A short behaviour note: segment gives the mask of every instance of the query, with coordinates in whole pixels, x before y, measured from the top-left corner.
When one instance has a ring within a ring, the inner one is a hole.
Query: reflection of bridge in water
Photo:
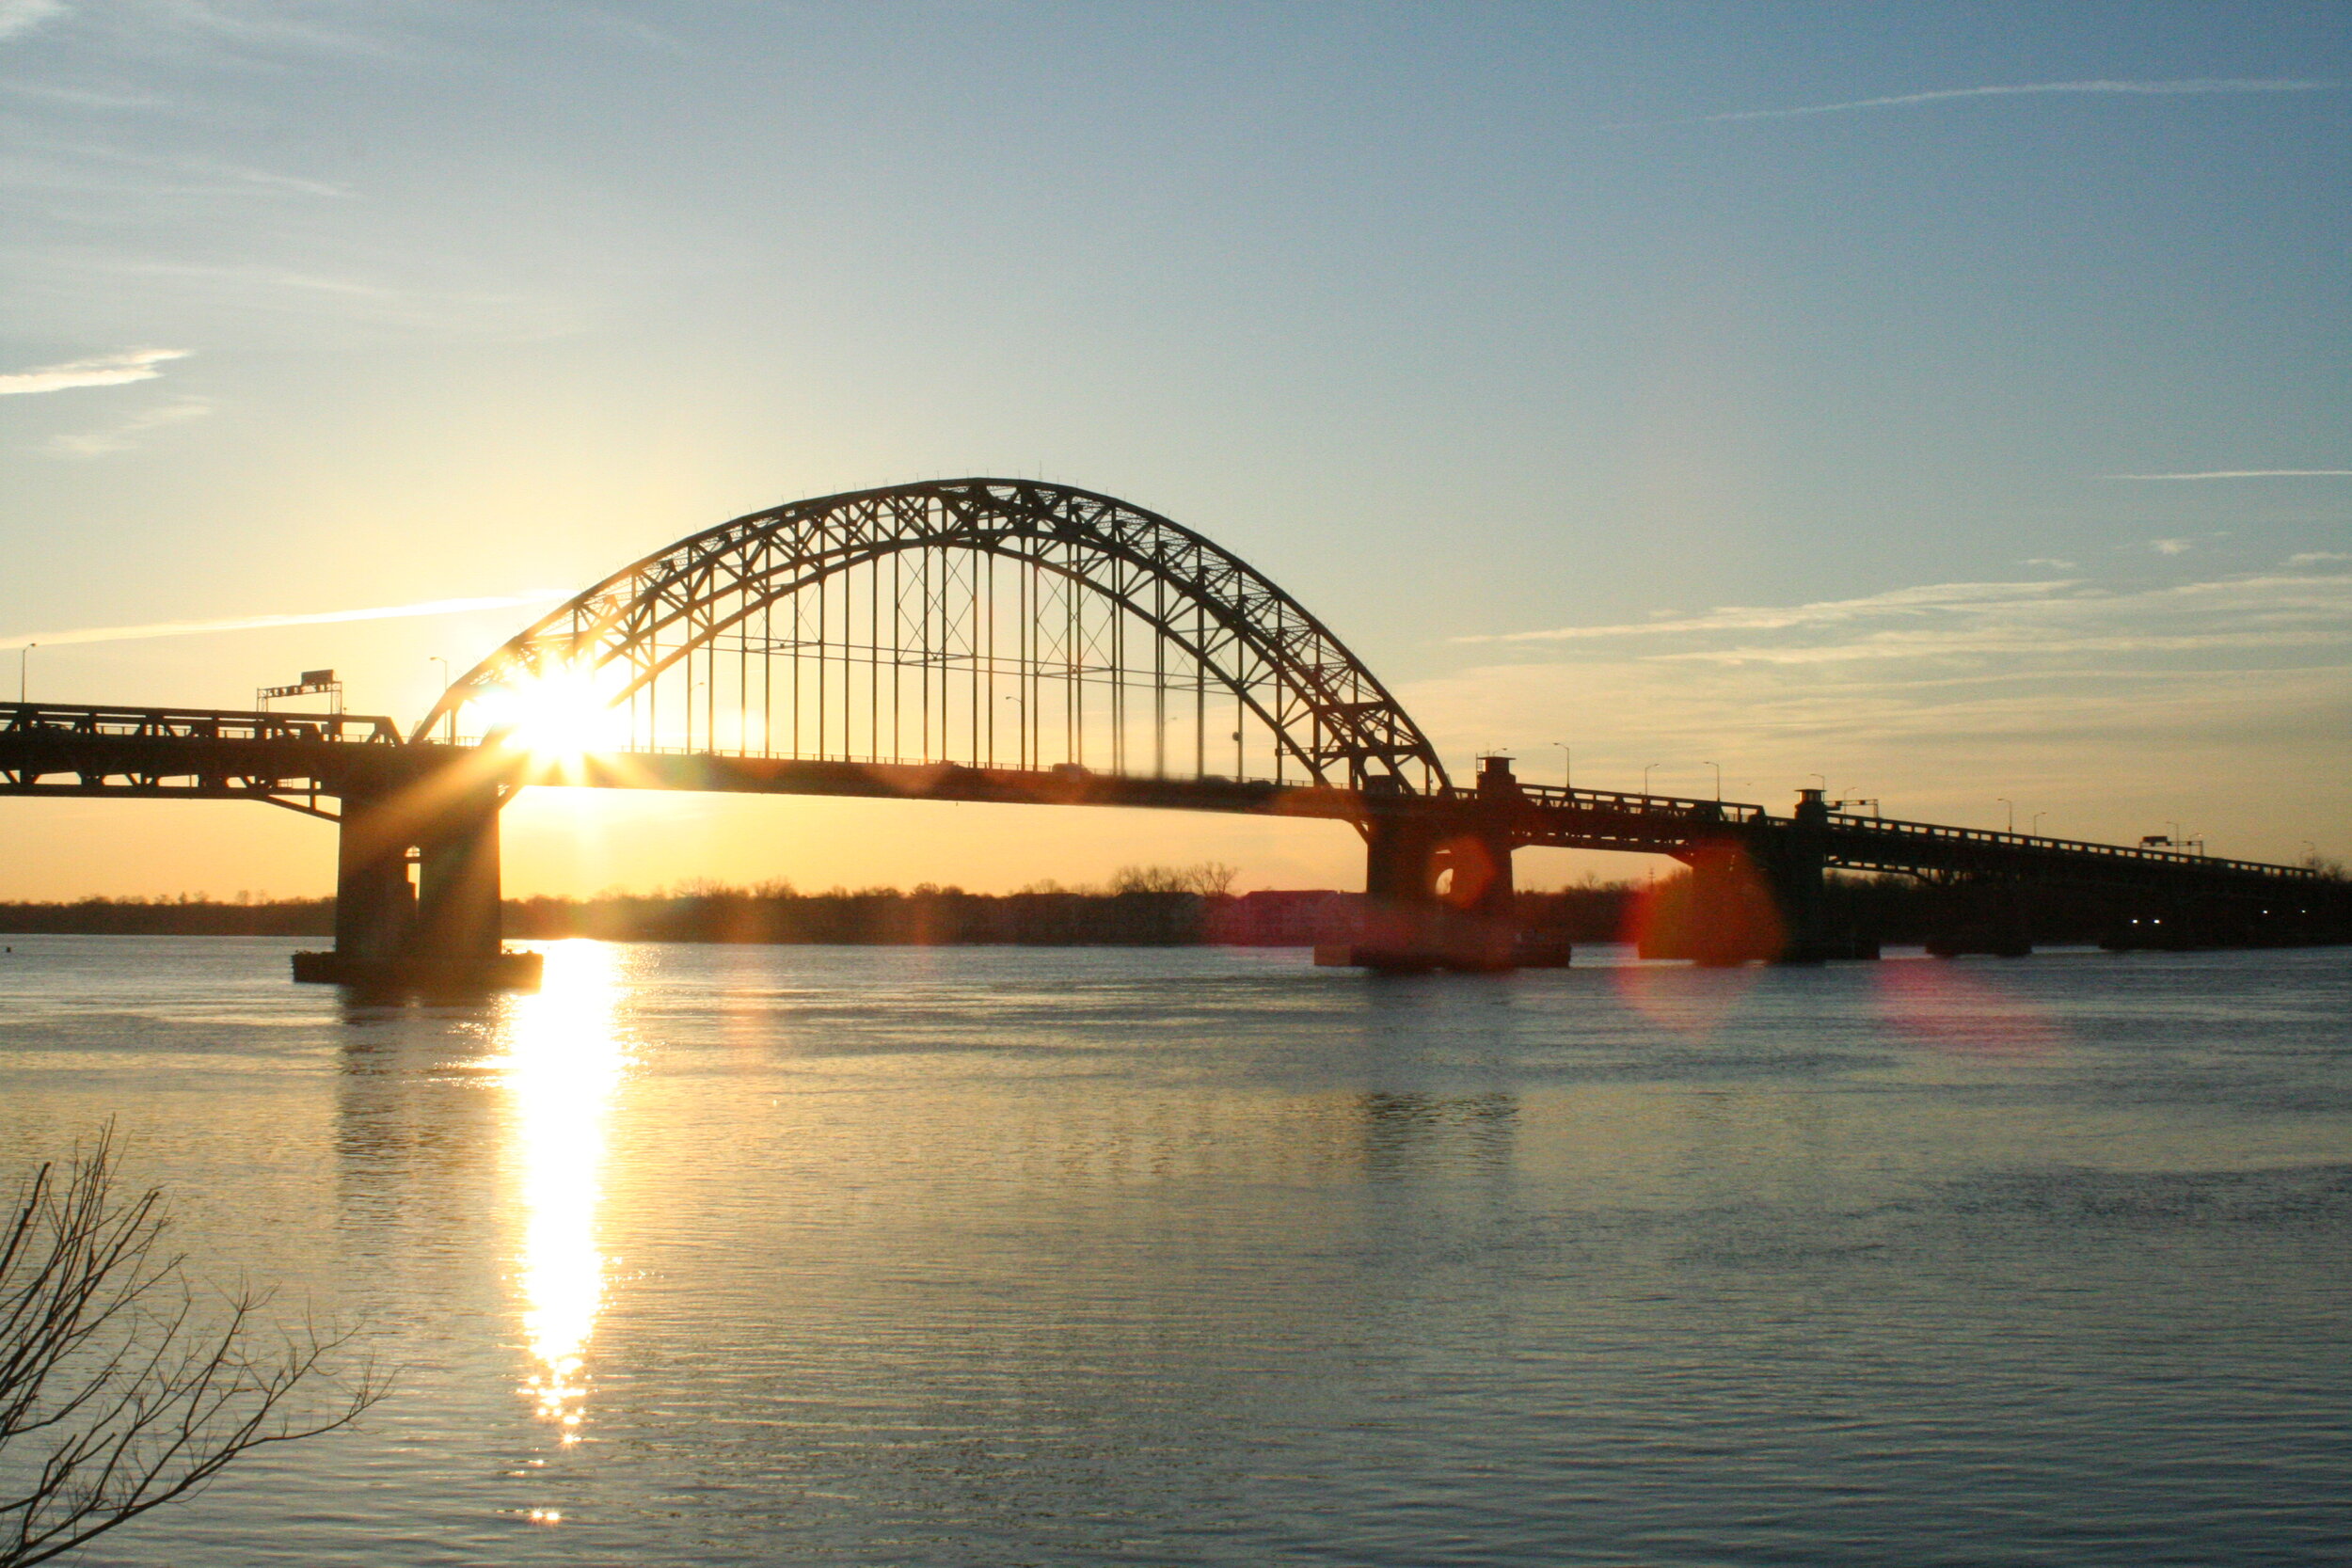
[[[340,821],[336,950],[307,972],[341,979],[494,977],[500,962],[498,813],[528,784],[1177,809],[1311,817],[1351,823],[1367,843],[1367,915],[1346,958],[1376,967],[1508,968],[1516,959],[1511,853],[1525,845],[1665,853],[1692,866],[1690,922],[1660,949],[1703,959],[1813,960],[1875,950],[1831,925],[1823,874],[1830,867],[1905,873],[1954,888],[1954,949],[2023,950],[2021,891],[2042,882],[2104,889],[2122,941],[2286,942],[2340,935],[2352,913],[2343,886],[2302,868],[1851,816],[1808,790],[1788,816],[1739,802],[1525,785],[1496,757],[1467,785],[1451,781],[1432,743],[1371,672],[1283,590],[1196,532],[1104,496],[1032,482],[963,479],[797,501],[695,534],[613,575],[530,626],[457,680],[408,736],[386,719],[0,704],[0,795],[261,800]]]

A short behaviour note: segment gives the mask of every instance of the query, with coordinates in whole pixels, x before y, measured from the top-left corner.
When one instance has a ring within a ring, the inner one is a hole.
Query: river
[[[277,1283],[281,1302],[355,1324],[397,1387],[357,1429],[256,1456],[207,1493],[118,1531],[82,1560],[102,1564],[1384,1564],[1801,1565],[2336,1563],[2352,1537],[2352,951],[2102,955],[1700,972],[1590,949],[1566,972],[1387,979],[1311,968],[1299,952],[549,945],[546,990],[473,1006],[372,1008],[285,981],[287,942],[13,936],[0,963],[0,1160],[11,1173],[113,1116],[134,1176],[170,1190],[183,1245],[208,1274]]]

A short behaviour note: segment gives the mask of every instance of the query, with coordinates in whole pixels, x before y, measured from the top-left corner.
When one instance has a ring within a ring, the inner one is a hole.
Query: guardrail
[[[1634,816],[1666,817],[1684,822],[1711,822],[1745,824],[1760,821],[1768,815],[1763,807],[1749,803],[1521,784],[1518,791],[1533,803],[1555,810],[1595,811]]]
[[[1829,819],[1834,829],[1867,833],[1902,842],[1941,842],[2071,856],[2090,856],[2113,862],[2172,865],[2190,869],[2258,875],[2293,880],[2323,880],[2321,874],[2312,868],[2233,860],[2175,850],[2051,838],[1996,831],[1968,829],[1833,812]]]
[[[0,735],[37,732],[115,738],[264,741],[327,741],[346,744],[400,745],[404,739],[392,719],[377,715],[275,713],[262,711],[89,706],[53,704],[0,703]]]

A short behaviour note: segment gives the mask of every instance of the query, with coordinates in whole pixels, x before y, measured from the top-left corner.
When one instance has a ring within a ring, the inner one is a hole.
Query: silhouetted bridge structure
[[[1957,913],[1946,950],[2023,951],[2022,890],[2051,882],[2100,889],[2112,900],[2116,945],[2267,944],[2342,939],[2352,920],[2345,886],[2306,868],[1851,816],[1807,790],[1787,816],[1749,803],[1524,784],[1496,757],[1468,784],[1450,780],[1434,746],[1367,668],[1284,591],[1198,533],[1107,497],[1041,483],[977,479],[892,487],[803,501],[726,522],[628,566],[540,619],[458,679],[412,731],[366,716],[0,704],[0,796],[258,800],[340,822],[336,948],[297,967],[303,977],[433,984],[500,977],[498,815],[516,790],[532,784],[1219,811],[1349,822],[1367,843],[1366,919],[1343,958],[1377,968],[1509,968],[1521,958],[1513,923],[1512,851],[1535,845],[1668,854],[1692,867],[1684,921],[1651,937],[1650,951],[1718,962],[1869,956],[1867,935],[1831,928],[1823,873],[1832,868],[1903,873],[1949,884]]]

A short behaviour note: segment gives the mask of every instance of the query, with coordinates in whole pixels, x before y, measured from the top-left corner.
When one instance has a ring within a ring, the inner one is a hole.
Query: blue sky
[[[1581,783],[1712,788],[1778,803],[1815,771],[1906,815],[1998,826],[2008,796],[2049,831],[2126,838],[2180,824],[2236,854],[2352,853],[2345,734],[2352,714],[2351,11],[2341,6],[432,5],[0,0],[0,639],[566,592],[707,523],[796,496],[946,473],[1042,473],[1165,511],[1251,559],[1347,637],[1454,755],[1509,745],[1537,772],[1575,745]],[[549,887],[755,872],[810,882],[1098,876],[1120,860],[1224,853],[1262,885],[1342,880],[1353,853],[1314,831],[1151,818],[969,831],[834,805],[632,801],[586,808],[550,797],[512,818],[518,877]],[[176,637],[56,641],[30,656],[35,696],[243,705],[254,687],[334,663],[360,706],[415,715],[438,686],[433,654],[469,663],[532,613],[504,604],[467,611]],[[250,810],[13,802],[0,894],[323,886],[312,828]],[[663,822],[667,855],[573,852],[588,815],[619,845]]]

